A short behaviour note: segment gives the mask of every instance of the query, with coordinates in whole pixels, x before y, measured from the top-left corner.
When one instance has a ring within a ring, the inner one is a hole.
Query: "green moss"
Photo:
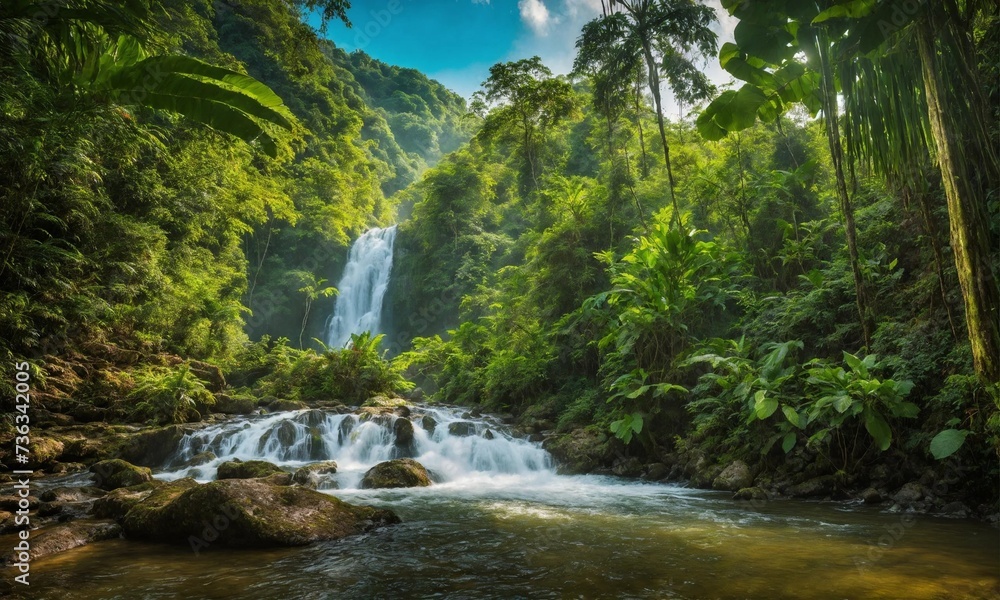
[[[266,477],[275,474],[283,473],[282,469],[271,463],[264,461],[253,460],[244,462],[237,459],[226,462],[219,464],[217,478],[221,480],[226,479],[248,479]]]

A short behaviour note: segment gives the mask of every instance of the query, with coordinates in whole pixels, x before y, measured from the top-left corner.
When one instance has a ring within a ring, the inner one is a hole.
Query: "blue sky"
[[[569,73],[575,54],[575,42],[583,25],[600,13],[600,0],[352,0],[352,7],[348,12],[354,28],[348,29],[339,23],[330,23],[327,36],[347,51],[359,49],[386,63],[418,69],[468,98],[487,76],[489,67],[495,63],[538,55],[554,73]],[[731,38],[735,23],[721,8],[718,0],[707,0],[707,4],[715,8],[721,20],[717,30],[721,42]],[[718,84],[729,80],[713,59],[705,69]]]

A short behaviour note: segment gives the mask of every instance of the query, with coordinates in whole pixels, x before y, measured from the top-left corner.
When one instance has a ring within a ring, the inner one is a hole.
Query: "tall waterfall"
[[[328,320],[327,345],[332,348],[340,348],[346,346],[350,340],[351,335],[369,331],[374,334],[379,332],[383,299],[388,286],[393,259],[393,247],[397,229],[395,225],[387,228],[374,228],[362,235],[351,247],[344,273],[337,286],[339,292],[332,317]]]
[[[500,475],[532,475],[545,477],[554,475],[551,457],[540,445],[512,435],[504,424],[491,417],[474,418],[455,408],[416,407],[410,416],[368,413],[344,414],[319,410],[305,410],[238,419],[186,434],[164,471],[157,476],[168,480],[190,475],[199,479],[214,479],[219,463],[233,459],[269,461],[289,470],[312,462],[334,460],[338,463],[337,474],[329,486],[344,489],[356,488],[366,470],[380,462],[396,458],[411,457],[422,463],[442,482],[458,482]]]

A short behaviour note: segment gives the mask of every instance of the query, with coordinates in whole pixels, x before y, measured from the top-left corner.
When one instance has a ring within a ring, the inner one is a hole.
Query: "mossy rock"
[[[208,389],[212,392],[221,392],[226,386],[226,381],[223,373],[220,367],[206,362],[192,360],[188,362],[191,373],[199,379],[203,381]]]
[[[170,425],[164,427],[152,428],[128,435],[119,441],[116,453],[118,457],[137,465],[158,467],[164,465],[174,454],[186,432],[192,429],[176,425]]]
[[[128,487],[152,481],[152,473],[149,468],[136,466],[122,459],[111,459],[95,463],[90,468],[90,472],[94,473],[95,485],[101,489],[109,491],[124,487]]]
[[[736,491],[733,496],[733,500],[750,500],[754,501],[769,500],[770,496],[766,490],[760,487],[745,487]]]
[[[50,467],[59,460],[64,452],[65,446],[63,442],[53,438],[45,437],[32,437],[29,457],[28,468],[33,469],[40,469]]]
[[[431,480],[425,467],[415,460],[407,458],[402,458],[379,463],[366,472],[360,484],[361,489],[372,489],[418,487],[431,486]]]
[[[244,415],[249,414],[257,408],[257,399],[252,397],[244,396],[232,396],[225,394],[217,394],[214,409],[217,412],[229,415]]]
[[[547,451],[551,453],[557,464],[559,472],[565,474],[585,474],[602,467],[610,466],[614,459],[615,453],[612,446],[613,442],[608,436],[599,431],[596,427],[592,427],[553,437],[546,440],[543,446]]]
[[[721,472],[712,482],[713,489],[735,492],[752,486],[753,481],[753,477],[750,469],[746,463],[740,460],[735,460],[724,469]]]
[[[476,424],[470,421],[456,421],[448,424],[448,431],[451,436],[463,437],[476,435]]]
[[[284,399],[279,399],[272,402],[267,405],[267,410],[272,413],[277,412],[283,412],[303,410],[309,408],[308,405],[300,401]]]
[[[396,446],[408,446],[412,444],[414,440],[414,428],[412,423],[408,418],[400,417],[395,420],[393,424],[394,442]]]
[[[386,408],[393,409],[397,407],[405,406],[407,404],[407,400],[400,398],[392,398],[382,395],[378,395],[368,399],[362,406],[367,407]]]
[[[248,479],[265,477],[284,472],[280,467],[266,461],[253,460],[245,462],[235,458],[234,460],[221,463],[218,467],[217,479],[221,480],[228,479]]]
[[[156,501],[155,494],[130,510],[122,525],[128,538],[186,544],[199,551],[211,545],[250,548],[303,545],[317,541],[337,539],[366,532],[376,527],[397,523],[400,519],[389,510],[352,505],[327,495],[300,487],[274,486],[260,480],[241,480],[231,479],[197,485],[173,497],[166,503]]]
[[[158,503],[162,504],[164,500],[173,497],[186,490],[199,484],[192,478],[184,478],[178,480],[167,482],[156,480],[130,487],[117,489],[96,500],[91,511],[96,518],[111,518],[121,521],[131,509],[148,498],[155,492],[160,492]]]
[[[203,451],[193,456],[182,464],[181,467],[186,468],[190,468],[200,466],[214,461],[218,458],[212,451]]]

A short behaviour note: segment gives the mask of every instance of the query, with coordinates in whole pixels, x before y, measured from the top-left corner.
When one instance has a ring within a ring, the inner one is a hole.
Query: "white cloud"
[[[490,0],[472,0],[472,3],[475,4],[486,5],[490,4]]]
[[[519,0],[518,5],[522,21],[538,36],[546,36],[554,20],[546,5],[540,0]]]

